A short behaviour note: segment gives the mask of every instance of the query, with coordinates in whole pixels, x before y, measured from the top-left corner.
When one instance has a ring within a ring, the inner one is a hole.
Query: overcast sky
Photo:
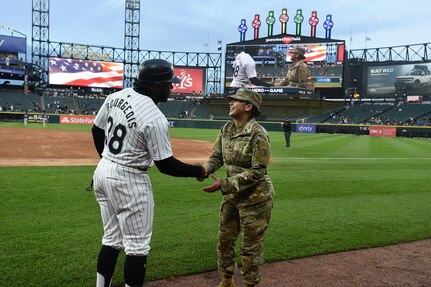
[[[268,11],[273,10],[277,20],[274,26],[274,35],[281,33],[281,25],[278,18],[283,8],[288,9],[289,20],[287,26],[287,34],[295,34],[293,19],[297,9],[302,9],[304,17],[302,32],[303,36],[310,36],[310,26],[308,22],[312,11],[317,11],[319,22],[316,36],[324,38],[325,32],[322,26],[327,14],[331,14],[334,24],[331,38],[345,40],[347,49],[356,49],[397,46],[431,42],[431,25],[429,19],[429,0],[411,0],[407,1],[393,0],[328,0],[324,1],[306,0],[268,0],[264,1],[222,0],[184,0],[180,1],[170,0],[141,0],[140,50],[151,50],[193,52],[217,52],[217,40],[223,40],[223,45],[241,40],[238,29],[241,19],[246,19],[248,29],[245,40],[253,39],[253,30],[251,23],[255,14],[259,14],[262,22],[260,33],[261,38],[267,36],[267,27],[265,20],[268,15]],[[120,48],[124,46],[124,34],[125,6],[123,0],[50,0],[50,41],[75,43]],[[32,25],[32,0],[0,0],[1,8],[0,24],[9,26],[28,36],[28,45],[31,45]],[[11,35],[8,31],[0,29],[0,34]],[[365,41],[366,36],[369,40]]]

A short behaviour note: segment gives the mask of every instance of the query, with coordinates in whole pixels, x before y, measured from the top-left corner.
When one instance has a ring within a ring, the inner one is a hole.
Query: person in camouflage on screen
[[[292,61],[292,65],[289,68],[284,81],[279,85],[284,86],[288,86],[295,87],[306,88],[306,83],[307,79],[310,75],[310,71],[306,63],[304,63],[305,56],[305,52],[304,48],[297,47],[289,52]]]
[[[240,88],[235,95],[229,96],[229,114],[233,119],[222,127],[214,144],[213,153],[204,165],[207,175],[213,173],[224,164],[227,174],[227,178],[218,178],[213,175],[214,183],[204,189],[205,193],[220,190],[223,196],[220,213],[220,220],[217,249],[218,269],[222,277],[219,287],[228,287],[235,286],[233,278],[236,266],[235,243],[241,232],[243,239],[241,246],[241,257],[242,263],[241,274],[247,287],[256,286],[260,280],[259,268],[263,261],[264,240],[270,219],[273,205],[273,185],[267,173],[267,168],[270,156],[270,141],[267,132],[255,119],[260,113],[261,96],[255,92]]]

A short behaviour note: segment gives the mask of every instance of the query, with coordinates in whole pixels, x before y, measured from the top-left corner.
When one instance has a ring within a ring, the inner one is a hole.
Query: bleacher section
[[[79,105],[78,109],[80,112],[80,113],[89,115],[97,113],[97,112],[103,104],[104,100],[105,99],[89,98],[78,98]]]
[[[204,106],[200,105],[195,105],[195,107],[192,111],[192,116],[193,118],[204,119],[212,119],[213,117]]]
[[[2,107],[2,111],[23,112],[28,111],[42,111],[41,106],[41,100],[39,96],[33,93],[25,94],[20,91],[14,91],[0,90],[0,106]]]
[[[191,101],[185,100],[171,100],[164,103],[162,102],[158,104],[158,106],[164,115],[168,118],[201,118],[207,119],[211,118],[211,114],[202,106],[197,103]]]
[[[303,122],[308,123],[321,123],[330,120],[332,115],[335,115],[340,113],[345,110],[344,106],[343,108],[334,110],[333,111],[329,111],[325,113],[307,118],[303,120]]]
[[[345,109],[345,110],[337,114],[334,114],[332,118],[325,122],[328,123],[337,124],[341,123],[358,124],[363,122],[373,117],[379,116],[381,114],[391,109],[393,105],[383,104],[365,104],[361,105],[354,105],[353,107]]]
[[[421,117],[425,117],[431,114],[431,105],[423,104],[407,104],[405,105],[401,105],[393,108],[383,113],[378,117],[382,118],[386,118],[393,121],[405,122],[411,119],[416,119]]]
[[[43,99],[45,110],[48,113],[62,114],[67,113],[77,113],[77,98],[65,97],[59,97],[43,96]]]

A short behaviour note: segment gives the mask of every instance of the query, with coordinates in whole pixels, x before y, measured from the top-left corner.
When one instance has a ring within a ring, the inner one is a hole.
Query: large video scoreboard
[[[315,88],[341,88],[343,81],[343,69],[345,57],[345,41],[341,40],[300,36],[282,34],[265,38],[228,44],[226,47],[225,78],[225,90],[228,89],[233,78],[233,64],[237,55],[246,48],[247,51],[255,61],[258,78],[277,87],[284,79],[289,67],[292,63],[289,52],[296,47],[301,47],[305,49],[305,62],[309,67],[311,74],[311,78]],[[278,92],[281,89],[271,89]]]

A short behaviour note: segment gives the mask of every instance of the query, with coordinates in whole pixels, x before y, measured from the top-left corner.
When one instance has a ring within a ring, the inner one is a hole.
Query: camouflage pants
[[[249,206],[239,206],[233,201],[223,201],[221,207],[219,232],[217,248],[218,264],[218,270],[224,276],[228,277],[233,276],[236,266],[236,259],[235,244],[240,232],[243,236],[240,251],[242,264],[241,273],[245,283],[252,285],[259,283],[260,277],[259,267],[263,264],[263,254],[265,234],[270,220],[273,203],[271,198],[270,200],[257,204]]]

